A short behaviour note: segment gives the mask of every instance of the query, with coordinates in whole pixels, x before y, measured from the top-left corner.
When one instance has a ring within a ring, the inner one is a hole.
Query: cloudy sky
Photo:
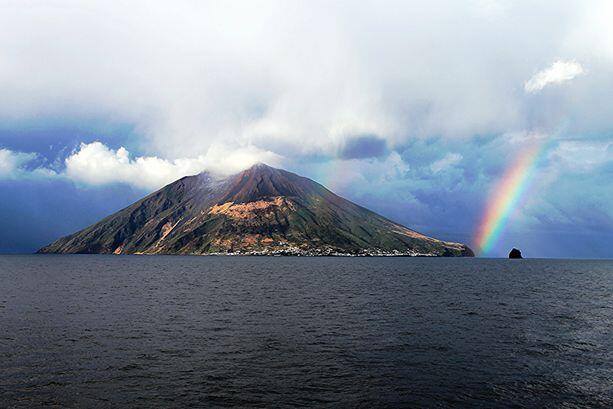
[[[260,161],[309,176],[347,198],[425,233],[474,245],[476,234],[496,188],[523,151],[537,142],[544,147],[531,172],[531,182],[513,208],[500,237],[488,255],[500,256],[516,245],[528,256],[613,257],[613,24],[613,4],[609,1],[434,0],[424,1],[136,1],[0,0],[0,252],[28,252],[89,224],[177,178],[205,170],[227,175]]]

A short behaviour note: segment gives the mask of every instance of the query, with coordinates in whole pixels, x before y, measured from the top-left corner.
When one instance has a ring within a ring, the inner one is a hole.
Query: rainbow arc
[[[534,171],[542,153],[545,151],[545,143],[538,142],[520,154],[513,164],[506,172],[499,183],[492,192],[488,201],[488,205],[485,213],[478,228],[475,241],[477,245],[479,253],[483,255],[487,255],[499,239],[505,227],[512,212],[516,207],[518,203],[528,189],[534,177]]]

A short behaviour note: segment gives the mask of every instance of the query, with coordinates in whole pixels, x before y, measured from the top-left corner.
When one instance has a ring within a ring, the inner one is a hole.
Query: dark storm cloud
[[[339,153],[339,157],[343,159],[359,159],[380,157],[386,154],[387,150],[387,145],[385,140],[374,135],[361,135],[357,136],[351,137],[346,140]]]

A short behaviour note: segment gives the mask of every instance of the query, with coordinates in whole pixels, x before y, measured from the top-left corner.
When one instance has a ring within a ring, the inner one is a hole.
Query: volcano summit
[[[221,180],[215,178],[207,172],[179,179],[126,208],[81,231],[60,239],[38,251],[44,253],[163,254],[174,254],[331,255],[395,255],[418,256],[473,256],[472,251],[464,244],[441,241],[416,232],[336,195],[321,185],[307,178],[262,164],[258,164],[244,171]]]

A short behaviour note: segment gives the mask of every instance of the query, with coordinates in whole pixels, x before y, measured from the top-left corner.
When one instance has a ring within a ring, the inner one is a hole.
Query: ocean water
[[[76,256],[0,256],[0,407],[258,407],[566,407],[613,407],[613,261],[386,258],[297,258],[144,256]]]

